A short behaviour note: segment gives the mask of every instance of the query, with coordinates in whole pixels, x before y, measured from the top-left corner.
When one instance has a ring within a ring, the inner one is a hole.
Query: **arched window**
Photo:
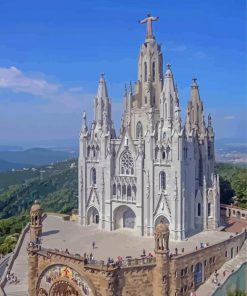
[[[125,197],[126,195],[126,186],[124,183],[122,186],[122,196]]]
[[[166,154],[164,149],[162,152],[162,159],[165,159],[166,158]]]
[[[201,205],[202,204],[198,203],[197,208],[197,216],[200,217],[201,215]]]
[[[147,64],[148,63],[144,62],[144,80],[146,83],[147,79]]]
[[[94,185],[96,184],[96,169],[93,167],[91,170],[91,184]]]
[[[127,188],[127,198],[130,199],[131,197],[131,185],[128,185]]]
[[[155,81],[155,62],[153,62],[152,65],[152,81]]]
[[[160,171],[160,176],[159,181],[160,179],[160,185],[159,183],[160,190],[165,190],[166,188],[166,175],[164,171],[162,171],[161,173]]]
[[[96,157],[96,151],[94,145],[92,148],[93,157]]]
[[[132,194],[134,200],[136,197],[136,186],[134,185],[132,186],[133,196]]]
[[[159,148],[157,146],[155,149],[155,159],[158,159],[158,154]]]
[[[121,186],[119,183],[117,186],[117,197],[120,198],[121,196]]]
[[[115,197],[116,193],[116,184],[114,182],[113,187],[113,194]]]
[[[143,128],[141,122],[139,121],[136,126],[136,138],[143,137]]]
[[[122,155],[120,161],[120,168],[121,174],[132,175],[134,174],[134,161],[132,156],[129,150],[126,150]]]
[[[202,283],[203,279],[203,267],[201,263],[197,263],[195,267],[194,276],[194,281],[196,286]]]
[[[211,203],[208,203],[208,217],[211,217]]]
[[[145,104],[147,104],[147,96],[145,96]]]
[[[88,146],[87,149],[87,157],[90,157],[90,146]]]

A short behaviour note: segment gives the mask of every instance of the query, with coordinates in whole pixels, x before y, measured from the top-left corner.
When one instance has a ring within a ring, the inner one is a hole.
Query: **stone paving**
[[[60,217],[49,215],[48,216],[43,223],[42,247],[63,250],[68,249],[70,253],[78,253],[83,255],[85,251],[88,255],[92,252],[95,259],[107,260],[108,256],[115,260],[119,256],[123,256],[123,260],[126,256],[139,257],[142,253],[143,249],[145,249],[147,254],[154,251],[154,237],[139,237],[135,230],[125,229],[112,232],[108,232],[104,230],[99,230],[96,225],[82,227],[77,224],[77,222],[67,221],[63,221]],[[185,253],[194,251],[196,246],[199,248],[200,242],[214,244],[223,241],[229,237],[230,233],[215,231],[206,231],[189,238],[188,240],[180,242],[170,242],[170,248],[171,252],[175,253],[175,247],[177,247],[180,254],[183,247],[185,249]],[[27,291],[27,255],[26,248],[29,238],[29,232],[25,238],[19,254],[13,265],[11,272],[15,274],[19,280],[19,284],[7,284],[5,290],[8,295],[17,291]],[[96,248],[92,251],[92,244],[93,240],[96,244]]]

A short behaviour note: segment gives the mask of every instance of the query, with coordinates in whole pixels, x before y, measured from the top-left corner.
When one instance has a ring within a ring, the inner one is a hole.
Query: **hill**
[[[21,151],[0,151],[0,171],[13,169],[14,167],[15,169],[34,166],[39,166],[69,159],[76,157],[74,154],[64,151],[57,151],[45,148],[34,148]]]
[[[74,208],[77,208],[77,167],[75,166],[74,159],[56,164],[52,166],[41,167],[37,170],[32,170],[0,173],[0,219],[8,218],[17,215],[23,214],[29,211],[31,205],[37,198],[41,203],[45,211],[69,212]]]

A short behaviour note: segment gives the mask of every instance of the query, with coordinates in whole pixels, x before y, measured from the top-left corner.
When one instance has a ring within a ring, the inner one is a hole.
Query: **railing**
[[[239,247],[241,248],[244,242],[247,237],[247,232],[245,231],[242,232],[231,236],[229,232],[230,237],[229,238],[222,241],[218,243],[207,245],[202,248],[198,248],[198,250],[192,250],[189,252],[184,253],[176,255],[173,255],[172,258],[173,259],[175,260],[182,257],[188,256],[192,254],[196,255],[197,254],[205,250],[206,249],[214,248],[216,247],[220,248],[220,246],[226,243],[230,244],[231,243],[239,239],[241,242]]]
[[[80,261],[82,263],[83,263],[85,268],[89,268],[103,270],[109,270],[117,268],[124,268],[138,266],[145,266],[152,265],[156,263],[156,259],[157,258],[148,256],[141,258],[132,258],[119,261],[112,262],[106,263],[105,261],[101,260],[96,260],[92,259],[92,260],[85,258],[79,254],[71,254],[65,251],[61,251],[58,249],[47,249],[41,248],[38,252],[39,255],[49,257],[53,255],[56,256],[61,256]]]

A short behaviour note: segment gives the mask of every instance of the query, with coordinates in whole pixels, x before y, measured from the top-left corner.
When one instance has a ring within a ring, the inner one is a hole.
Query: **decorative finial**
[[[127,85],[125,83],[124,94],[126,98],[127,95]]]
[[[132,93],[132,84],[130,80],[129,89],[131,95]]]
[[[167,65],[166,63],[167,69],[171,69],[171,64],[168,63]]]
[[[105,74],[102,72],[100,74],[100,79],[104,79]]]
[[[212,118],[210,113],[209,112],[208,119],[208,127],[212,127]]]
[[[146,39],[155,39],[153,35],[152,28],[152,23],[153,21],[157,21],[159,17],[155,17],[151,16],[150,12],[145,19],[138,21],[140,24],[147,23],[147,34]]]
[[[197,78],[193,78],[192,81],[192,86],[193,88],[197,88],[198,86],[197,82]]]
[[[86,120],[86,112],[84,110],[83,115],[83,120]]]

